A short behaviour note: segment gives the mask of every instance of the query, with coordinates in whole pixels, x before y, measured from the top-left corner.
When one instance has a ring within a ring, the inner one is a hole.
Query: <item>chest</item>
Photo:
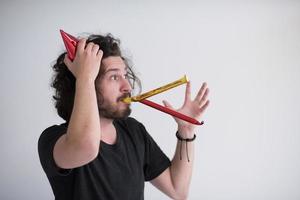
[[[131,183],[135,184],[139,182],[144,182],[144,158],[145,148],[143,142],[136,138],[125,135],[119,134],[116,144],[114,145],[101,144],[102,147],[98,156],[91,164],[91,168],[92,166],[98,179],[105,180],[111,184],[116,184],[125,183],[129,184]]]

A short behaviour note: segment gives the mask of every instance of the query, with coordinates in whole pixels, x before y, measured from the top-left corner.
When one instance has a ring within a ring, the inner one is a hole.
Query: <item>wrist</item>
[[[185,127],[178,127],[178,130],[177,131],[179,135],[183,138],[192,138],[194,135],[194,129],[189,128]]]
[[[77,88],[79,86],[93,86],[94,88],[95,84],[95,80],[94,80],[91,78],[79,78],[77,79],[76,80],[76,84]]]
[[[77,83],[93,83],[94,85],[95,80],[96,79],[92,77],[88,77],[80,76],[82,77],[77,77],[76,80]]]
[[[191,137],[186,138],[188,137],[182,137],[178,131],[177,130],[176,135],[177,139],[181,141],[190,142],[194,141],[196,138],[196,134],[192,134],[194,135]]]
[[[186,152],[186,154],[188,162],[190,162],[188,147],[188,144],[192,142],[196,139],[196,135],[194,134],[192,138],[184,138],[180,135],[178,131],[176,132],[176,136],[179,142],[180,146],[180,160],[182,160],[182,143],[185,142]]]

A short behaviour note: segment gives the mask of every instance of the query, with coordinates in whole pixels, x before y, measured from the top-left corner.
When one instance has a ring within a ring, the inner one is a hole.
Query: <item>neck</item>
[[[113,120],[112,119],[108,119],[100,116],[100,120],[101,134],[101,140],[106,143],[111,145],[115,143],[117,138],[116,130],[113,124]]]
[[[100,121],[101,133],[109,133],[113,126],[113,121],[114,120],[110,119],[100,116]]]

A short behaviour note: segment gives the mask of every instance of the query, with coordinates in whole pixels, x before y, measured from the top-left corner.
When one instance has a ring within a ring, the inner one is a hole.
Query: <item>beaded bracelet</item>
[[[177,130],[176,135],[177,138],[180,142],[180,160],[182,160],[182,141],[185,141],[186,143],[186,151],[188,162],[190,162],[188,151],[188,147],[187,146],[188,142],[191,142],[195,140],[196,136],[196,134],[194,134],[193,138],[183,138],[180,136],[178,131]]]

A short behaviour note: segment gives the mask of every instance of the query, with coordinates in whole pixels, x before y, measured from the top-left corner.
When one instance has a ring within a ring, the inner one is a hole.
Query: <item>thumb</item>
[[[73,76],[77,77],[76,76],[75,72],[72,66],[73,62],[69,59],[68,55],[66,53],[64,60],[64,62],[68,69],[73,75]]]
[[[162,101],[165,106],[165,107],[173,109],[173,107],[170,103],[165,100]]]
[[[69,58],[67,54],[65,54],[64,61],[64,62],[68,68],[69,70],[70,68],[70,67],[72,63],[72,62]]]

